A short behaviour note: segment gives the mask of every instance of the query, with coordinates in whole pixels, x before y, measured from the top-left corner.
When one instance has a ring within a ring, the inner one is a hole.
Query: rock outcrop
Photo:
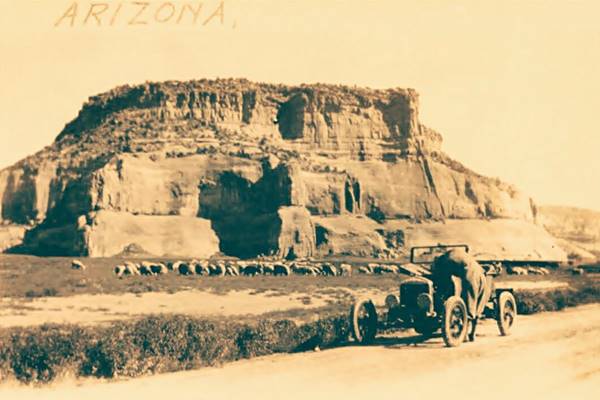
[[[243,80],[202,80],[187,82],[169,82],[120,87],[89,99],[73,122],[68,123],[52,145],[0,172],[0,220],[5,224],[28,225],[23,243],[12,251],[52,254],[109,256],[121,253],[132,246],[151,254],[205,257],[218,252],[247,258],[266,253],[289,257],[344,253],[364,255],[403,244],[387,240],[398,233],[385,227],[388,221],[441,223],[447,220],[507,219],[533,223],[535,209],[531,199],[510,185],[478,175],[441,152],[441,135],[419,123],[418,93],[411,89],[376,90],[332,85],[307,85],[296,87],[254,83]]]

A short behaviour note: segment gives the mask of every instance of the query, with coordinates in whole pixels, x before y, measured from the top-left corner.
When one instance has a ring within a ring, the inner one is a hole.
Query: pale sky
[[[188,8],[178,26],[177,21],[185,4],[195,7],[202,1],[170,1],[154,0],[135,22],[148,22],[144,25],[129,25],[141,7],[132,1],[0,0],[0,169],[51,143],[88,97],[126,83],[223,77],[245,77],[251,80],[290,84],[323,82],[375,87],[414,87],[421,95],[421,121],[443,134],[445,152],[480,173],[514,183],[541,204],[561,204],[600,209],[600,156],[600,1],[492,1],[250,0],[224,0],[224,25],[217,16],[203,26],[203,22],[218,9],[219,0],[205,0],[195,25]],[[98,17],[102,26],[98,27],[92,15],[84,25],[91,3],[98,3],[96,11],[108,6]],[[68,18],[56,23],[73,3],[79,4],[72,28]],[[167,23],[158,23],[154,18],[167,19],[172,12],[173,16]],[[121,3],[121,8],[110,27],[110,21]]]

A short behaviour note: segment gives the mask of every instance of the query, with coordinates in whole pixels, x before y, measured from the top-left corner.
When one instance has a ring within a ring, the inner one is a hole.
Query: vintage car
[[[398,293],[389,294],[386,298],[387,318],[383,321],[379,321],[376,308],[371,299],[360,299],[351,307],[350,318],[351,328],[354,339],[361,344],[368,344],[375,338],[379,325],[383,324],[386,328],[397,327],[406,329],[410,328],[427,338],[440,330],[445,344],[450,347],[459,346],[466,338],[468,326],[468,316],[466,306],[461,294],[460,279],[453,279],[453,289],[441,291],[428,274],[410,278],[400,283]],[[499,273],[500,267],[493,262],[481,263],[492,286],[492,294],[483,314],[485,318],[495,318],[501,335],[508,335],[517,315],[516,303],[512,290],[507,288],[497,289],[493,286],[493,277]],[[421,261],[417,256],[418,251],[430,254],[461,246],[468,252],[470,247],[462,245],[444,245],[415,247],[411,248],[411,264],[429,263],[434,260]]]

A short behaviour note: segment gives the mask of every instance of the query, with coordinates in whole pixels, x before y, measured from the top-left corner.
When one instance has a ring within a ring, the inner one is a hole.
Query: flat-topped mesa
[[[419,123],[418,94],[412,89],[377,90],[333,85],[284,86],[228,79],[154,83],[121,87],[90,98],[74,120],[68,123],[52,145],[0,172],[0,250],[22,241],[18,250],[37,254],[107,256],[124,254],[133,248],[158,256],[208,257],[219,252],[243,258],[272,253],[288,257],[336,254],[370,255],[405,252],[405,246],[440,237],[452,227],[454,241],[473,240],[460,233],[471,225],[498,235],[480,249],[507,249],[507,253],[529,255],[514,247],[514,237],[527,231],[537,240],[543,235],[531,227],[535,209],[529,197],[505,183],[478,175],[440,152],[441,135]],[[480,224],[491,219],[517,221],[509,224]],[[546,245],[538,254],[547,254],[552,241],[538,240]],[[427,222],[430,234],[418,238]],[[446,220],[463,220],[465,224],[445,224]]]
[[[184,137],[191,132],[182,132],[184,127],[209,128],[236,133],[241,137],[275,140],[279,145],[300,150],[322,150],[349,155],[353,158],[387,158],[411,154],[440,152],[442,136],[420,124],[418,117],[418,94],[413,89],[398,89],[378,90],[332,85],[304,85],[296,87],[254,83],[244,80],[228,80],[152,83],[132,87],[124,86],[91,98],[84,106],[76,119],[67,125],[57,141],[69,138],[80,138],[101,125],[108,124],[113,126],[113,135],[130,141]],[[140,124],[130,124],[138,120]]]

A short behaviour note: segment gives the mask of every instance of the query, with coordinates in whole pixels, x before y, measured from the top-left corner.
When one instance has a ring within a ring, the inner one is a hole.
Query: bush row
[[[516,291],[515,298],[517,302],[517,310],[519,314],[527,315],[545,311],[558,311],[568,307],[573,307],[579,305],[592,303],[600,301],[600,285],[592,285],[574,289],[560,289],[545,291]]]
[[[262,320],[252,324],[210,320],[178,315],[149,316],[136,321],[117,322],[107,327],[83,327],[64,325],[47,325],[36,327],[10,329],[0,333],[0,380],[15,378],[26,383],[47,383],[60,376],[68,375],[112,378],[122,376],[129,377],[210,366],[230,361],[277,353],[287,353],[310,350],[316,348],[334,346],[348,340],[349,326],[346,315],[326,317],[314,322],[299,325],[290,320]]]

